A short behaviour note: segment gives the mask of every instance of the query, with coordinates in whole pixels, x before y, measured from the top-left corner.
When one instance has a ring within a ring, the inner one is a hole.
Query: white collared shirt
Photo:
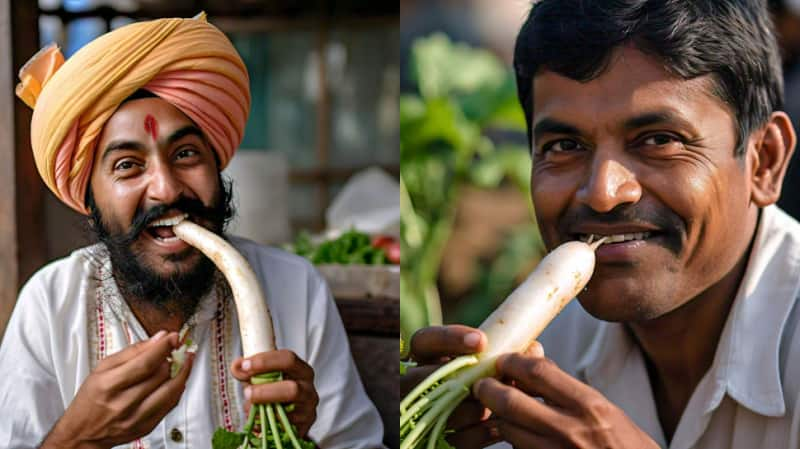
[[[668,446],[661,427],[642,352],[621,324],[600,321],[587,314],[577,301],[573,301],[540,338],[547,355],[564,370],[592,386],[619,407],[664,449],[800,449],[800,333],[798,328],[800,285],[800,224],[774,206],[763,209],[749,262],[720,338],[712,365],[692,394]],[[510,447],[505,442],[492,447],[497,449]]]
[[[47,266],[34,275],[22,290],[0,348],[0,449],[37,448],[70,403],[84,380],[101,359],[149,336],[120,295],[112,276],[107,253],[101,245],[76,251],[70,256]],[[230,239],[249,261],[265,290],[274,325],[278,347],[291,349],[315,369],[315,388],[319,395],[317,418],[308,435],[322,448],[363,449],[382,447],[383,429],[379,415],[365,393],[350,355],[348,341],[336,308],[326,284],[305,259],[241,239]],[[212,434],[219,425],[239,432],[246,420],[242,385],[230,373],[231,362],[242,353],[235,306],[226,289],[218,284],[201,301],[195,314],[185,326],[198,347],[193,368],[180,401],[149,435],[119,447],[137,449],[209,448]]]

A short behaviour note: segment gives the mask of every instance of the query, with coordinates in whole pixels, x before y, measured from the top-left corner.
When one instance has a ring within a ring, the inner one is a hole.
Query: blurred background
[[[524,116],[517,102],[515,82],[511,66],[516,34],[530,9],[529,0],[494,2],[487,0],[452,1],[448,0],[428,1],[404,0],[400,2],[401,24],[400,39],[401,61],[400,138],[401,160],[401,296],[401,334],[407,337],[421,326],[443,322],[477,325],[537,263],[545,252],[535,222],[529,192],[530,159],[526,141]]]
[[[408,337],[421,326],[443,322],[478,325],[538,262],[545,252],[536,227],[528,190],[530,162],[525,135],[524,115],[517,104],[512,67],[515,37],[531,8],[531,0],[510,0],[499,2],[488,0],[400,0],[401,93],[400,107],[402,275],[401,336]],[[785,109],[792,118],[797,131],[800,124],[800,0],[769,0],[783,57],[786,92]],[[800,155],[795,151],[779,206],[800,219]]]
[[[399,4],[361,0],[46,0],[32,1],[0,0],[0,149],[5,156],[0,177],[0,336],[14,304],[18,289],[39,267],[91,242],[85,219],[58,201],[42,183],[33,163],[29,140],[31,111],[13,95],[17,71],[40,47],[55,41],[67,58],[99,35],[132,22],[164,17],[192,17],[204,10],[210,21],[228,35],[249,69],[253,104],[242,145],[225,173],[234,180],[234,199],[238,215],[229,231],[266,244],[278,245],[312,259],[329,281],[350,339],[352,351],[370,396],[385,416],[387,445],[397,446],[397,338],[399,323],[399,254],[399,125],[400,57]]]

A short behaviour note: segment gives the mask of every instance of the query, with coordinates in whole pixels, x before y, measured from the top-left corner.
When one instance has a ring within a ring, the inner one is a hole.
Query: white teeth
[[[160,237],[156,236],[156,240],[160,241],[158,242],[171,243],[180,240],[178,237]]]
[[[161,242],[168,243],[174,242],[180,240],[179,238],[175,236],[166,238],[164,238],[156,236],[155,239]]]
[[[166,218],[153,221],[149,225],[150,227],[163,226],[173,226],[179,223],[188,217],[188,214],[182,214],[170,218]]]
[[[604,237],[608,239],[602,244],[617,243],[635,240],[643,240],[649,238],[651,234],[650,232],[641,232],[637,233],[616,234],[610,235],[588,234],[581,235],[580,240],[585,242],[589,241],[590,236],[592,241],[596,241]]]

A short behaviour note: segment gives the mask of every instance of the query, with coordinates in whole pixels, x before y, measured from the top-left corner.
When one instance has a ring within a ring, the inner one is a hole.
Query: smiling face
[[[204,256],[174,236],[169,226],[154,226],[169,223],[162,220],[187,215],[192,220],[219,233],[222,229],[227,210],[214,152],[196,125],[174,106],[159,98],[143,98],[129,101],[121,105],[105,125],[97,146],[90,185],[94,206],[93,218],[101,222],[94,225],[111,254],[116,276],[140,285],[146,277],[155,286],[177,276],[189,276],[201,270],[208,277],[208,263]],[[156,294],[143,289],[149,295]]]
[[[612,321],[638,321],[652,319],[672,311],[703,292],[713,289],[744,257],[757,223],[758,207],[752,201],[752,152],[737,158],[735,126],[729,109],[710,93],[708,78],[684,80],[670,75],[659,62],[630,47],[617,50],[606,72],[585,84],[547,71],[534,78],[532,194],[539,226],[549,248],[591,234],[610,236],[619,242],[601,246],[597,252],[597,268],[587,290],[578,297],[585,308],[599,318]]]

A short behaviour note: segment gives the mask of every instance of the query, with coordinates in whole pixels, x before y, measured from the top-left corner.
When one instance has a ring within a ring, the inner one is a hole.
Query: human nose
[[[618,161],[611,159],[603,159],[595,162],[591,168],[588,179],[578,191],[576,195],[577,200],[599,213],[607,213],[622,204],[639,202],[642,194],[642,190],[635,174]]]
[[[168,164],[162,164],[160,163],[153,166],[149,184],[148,185],[148,198],[151,202],[165,204],[172,204],[180,197],[184,190],[184,186]]]

